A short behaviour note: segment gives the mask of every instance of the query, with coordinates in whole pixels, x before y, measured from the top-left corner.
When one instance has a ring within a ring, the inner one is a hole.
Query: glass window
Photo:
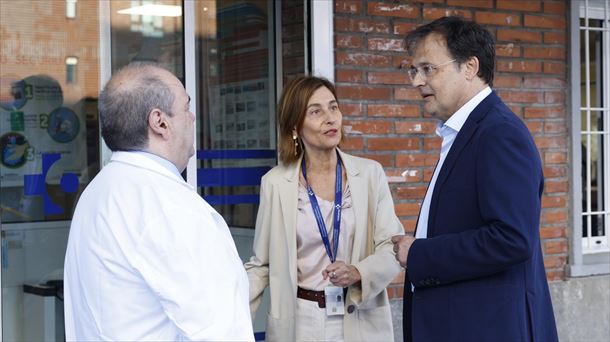
[[[46,317],[43,310],[61,310],[60,292],[64,257],[70,219],[79,194],[99,170],[99,137],[97,107],[97,98],[99,91],[99,3],[91,1],[80,1],[76,7],[76,0],[56,0],[52,1],[16,1],[0,9],[0,30],[2,34],[0,54],[0,213],[2,240],[1,248],[2,310],[3,340],[46,340],[63,339],[63,322],[60,316]]]
[[[610,251],[608,243],[608,217],[610,210],[608,205],[609,191],[607,184],[609,168],[609,140],[608,117],[610,109],[608,93],[609,83],[607,72],[609,66],[608,43],[609,29],[608,20],[580,18],[580,52],[581,66],[580,71],[581,125],[581,169],[582,181],[581,185],[582,197],[582,252],[586,254]]]
[[[197,184],[202,195],[225,219],[230,226],[253,228],[259,200],[259,187],[261,176],[276,164],[276,131],[275,108],[276,77],[274,21],[275,2],[258,0],[242,1],[227,1],[206,0],[195,2],[196,60],[200,62],[197,66],[197,155],[198,163]]]

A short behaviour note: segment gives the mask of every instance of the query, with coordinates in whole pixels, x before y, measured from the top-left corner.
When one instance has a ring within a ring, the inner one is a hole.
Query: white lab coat
[[[248,295],[248,280],[228,228],[222,217],[198,195],[193,187],[155,161],[137,153],[115,152],[110,162],[95,178],[84,191],[79,201],[72,221],[65,262],[64,280],[66,340],[119,340],[124,341],[147,340],[253,340]]]

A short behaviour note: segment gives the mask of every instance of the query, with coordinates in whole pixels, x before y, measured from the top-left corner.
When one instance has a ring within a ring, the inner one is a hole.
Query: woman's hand
[[[342,261],[337,261],[326,267],[326,268],[322,273],[323,277],[325,280],[329,278],[331,283],[335,286],[343,287],[347,287],[357,282],[361,281],[361,276],[357,268],[351,265],[346,264]]]

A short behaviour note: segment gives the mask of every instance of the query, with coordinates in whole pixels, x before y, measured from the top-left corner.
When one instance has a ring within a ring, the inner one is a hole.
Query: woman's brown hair
[[[297,132],[301,130],[305,117],[309,100],[315,91],[322,87],[326,87],[333,95],[338,103],[335,86],[325,78],[313,76],[300,76],[288,82],[284,88],[277,107],[279,130],[279,158],[281,162],[287,165],[296,162],[303,151],[303,145],[299,136],[297,139],[298,146],[295,147],[295,143],[292,134],[295,127]],[[342,141],[344,136],[342,128]]]

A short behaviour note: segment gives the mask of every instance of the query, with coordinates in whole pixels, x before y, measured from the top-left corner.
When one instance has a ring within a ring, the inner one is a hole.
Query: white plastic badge
[[[344,306],[345,301],[343,289],[342,287],[330,286],[325,288],[325,292],[326,312],[328,316],[335,315],[343,315],[345,311],[345,304]]]

